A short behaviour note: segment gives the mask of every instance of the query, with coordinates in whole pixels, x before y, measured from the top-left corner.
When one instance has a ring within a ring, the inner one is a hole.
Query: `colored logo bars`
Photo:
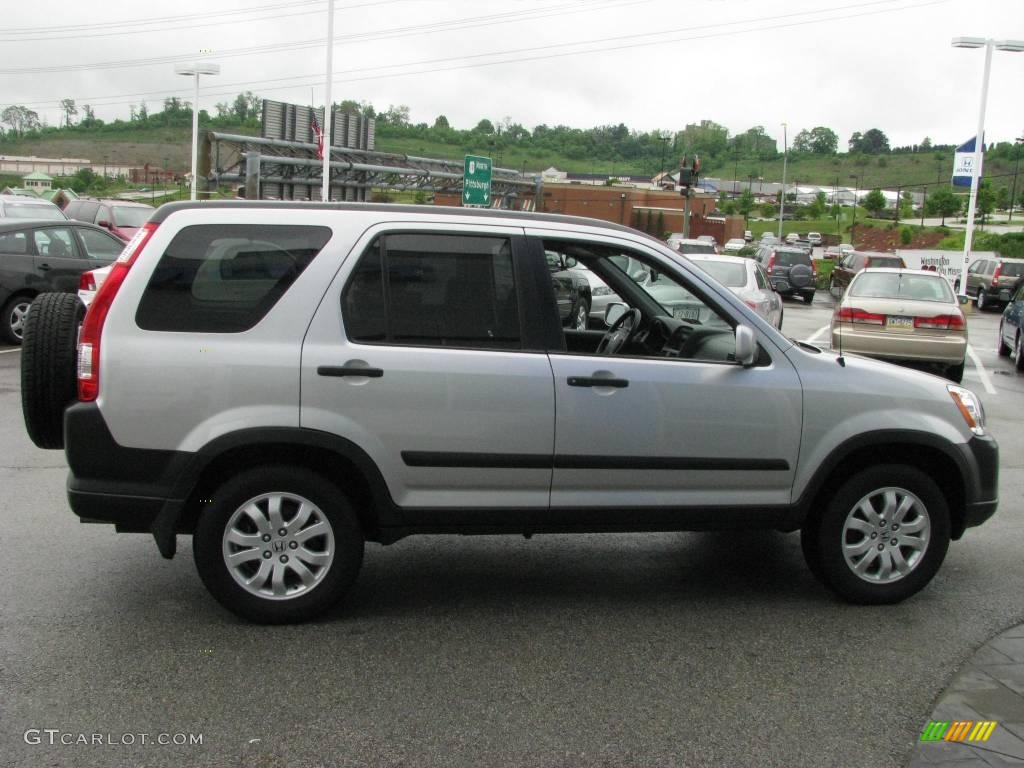
[[[988,740],[997,725],[997,721],[930,721],[921,735],[921,741],[926,742],[946,741],[953,742],[984,742]]]

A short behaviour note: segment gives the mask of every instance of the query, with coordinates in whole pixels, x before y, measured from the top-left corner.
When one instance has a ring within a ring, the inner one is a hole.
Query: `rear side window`
[[[275,225],[197,225],[184,228],[173,238],[154,270],[136,313],[136,322],[143,330],[189,332],[234,333],[250,329],[264,317],[330,239],[331,231],[328,227]]]
[[[1002,264],[1001,275],[1017,277],[1024,275],[1024,261],[1003,261]]]
[[[343,317],[348,337],[354,342],[454,347],[515,349],[521,346],[519,317],[510,240],[500,237],[440,234],[393,234],[378,238],[361,258],[342,296]]]

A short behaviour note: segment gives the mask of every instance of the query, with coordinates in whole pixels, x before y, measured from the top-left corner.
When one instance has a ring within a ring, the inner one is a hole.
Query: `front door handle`
[[[629,380],[616,378],[588,377],[570,376],[567,380],[568,385],[572,387],[596,387],[627,388],[629,384]]]
[[[43,263],[39,265],[38,269],[41,271],[48,271],[51,269],[50,265],[46,263]]]
[[[318,366],[317,371],[318,375],[329,377],[355,377],[360,376],[370,378],[381,378],[383,375],[383,370],[378,368],[351,366]]]

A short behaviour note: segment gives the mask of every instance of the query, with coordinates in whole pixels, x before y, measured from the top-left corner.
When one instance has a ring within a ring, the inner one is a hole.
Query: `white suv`
[[[920,590],[938,570],[951,540],[996,510],[998,449],[985,430],[981,404],[971,392],[933,376],[866,359],[843,357],[788,340],[712,277],[655,239],[619,225],[571,217],[417,206],[244,202],[167,204],[155,212],[115,264],[88,310],[79,338],[77,396],[60,418],[65,399],[45,376],[51,352],[66,360],[74,350],[76,297],[43,301],[29,312],[22,385],[26,418],[32,438],[66,449],[70,506],[84,521],[113,523],[119,531],[152,533],[164,557],[174,556],[177,534],[190,534],[203,583],[226,608],[254,621],[283,622],[309,619],[338,601],[357,577],[366,540],[388,544],[408,535],[706,530],[745,527],[800,532],[811,569],[832,589],[854,603],[894,603]],[[567,254],[599,276],[621,300],[607,307],[607,330],[562,328],[545,251]],[[642,264],[650,278],[638,283],[621,264]]]

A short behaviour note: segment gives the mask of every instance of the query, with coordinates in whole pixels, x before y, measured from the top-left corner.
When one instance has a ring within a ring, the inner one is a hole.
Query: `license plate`
[[[686,321],[699,321],[699,308],[694,307],[688,308],[680,308],[678,307],[673,310],[674,318]]]
[[[913,317],[897,316],[888,316],[886,323],[887,328],[906,329],[913,329],[914,327]]]

